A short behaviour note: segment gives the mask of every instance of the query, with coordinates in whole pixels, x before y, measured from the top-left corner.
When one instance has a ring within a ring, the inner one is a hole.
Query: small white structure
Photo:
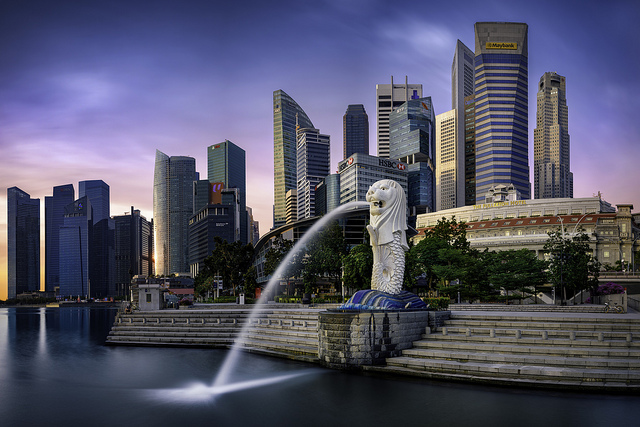
[[[164,294],[168,289],[162,284],[152,283],[150,284],[138,284],[138,303],[140,311],[148,311],[159,310],[163,308]]]

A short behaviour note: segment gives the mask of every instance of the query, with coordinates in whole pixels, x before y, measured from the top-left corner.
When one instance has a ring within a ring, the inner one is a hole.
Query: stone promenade
[[[508,308],[494,305],[474,310],[468,307],[450,312],[449,319],[440,325],[427,328],[421,338],[413,342],[412,348],[404,349],[400,356],[387,358],[381,365],[361,366],[365,372],[443,380],[514,386],[584,390],[603,392],[639,393],[640,389],[640,313],[610,314],[595,312],[598,308],[593,306],[559,307],[548,306]],[[233,306],[186,310],[167,310],[119,315],[107,340],[108,345],[134,345],[230,348],[244,323],[250,323],[243,345],[246,351],[309,362],[318,363],[318,316],[325,308],[304,308],[264,307],[249,321],[250,307]]]

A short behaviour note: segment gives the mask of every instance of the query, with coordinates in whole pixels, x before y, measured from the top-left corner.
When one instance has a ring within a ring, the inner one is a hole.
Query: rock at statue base
[[[427,305],[419,296],[407,291],[402,291],[397,294],[391,294],[381,291],[368,289],[358,291],[345,303],[338,307],[339,310],[380,310],[415,309],[426,309]]]

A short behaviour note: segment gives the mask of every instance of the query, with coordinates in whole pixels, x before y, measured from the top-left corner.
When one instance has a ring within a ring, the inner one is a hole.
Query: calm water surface
[[[300,373],[299,377],[278,383],[228,393],[212,397],[208,390],[225,355],[225,350],[107,347],[103,345],[116,313],[114,309],[81,308],[0,308],[0,426],[147,426],[377,426],[381,425],[476,426],[640,426],[640,397],[598,395],[532,391],[355,375],[283,360],[245,354],[232,380],[246,381]]]

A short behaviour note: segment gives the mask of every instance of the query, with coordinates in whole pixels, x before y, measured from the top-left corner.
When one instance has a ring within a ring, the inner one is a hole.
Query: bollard
[[[547,340],[548,338],[548,332],[546,331],[542,331],[542,338],[543,340]]]
[[[570,337],[569,335],[570,340],[575,340],[576,338],[576,332],[574,331],[570,331]]]
[[[471,329],[469,326],[466,330],[466,336],[469,337],[471,336]]]
[[[626,342],[630,342],[628,343],[632,342],[633,339],[632,334],[633,333],[628,333],[626,338]]]
[[[604,333],[600,332],[598,335],[598,341],[600,342],[604,341]]]
[[[520,339],[521,337],[521,330],[516,330],[515,333],[515,337],[516,339]]]
[[[495,330],[496,329],[491,329],[490,332],[490,338],[495,338],[496,335]]]
[[[431,329],[428,325],[425,329],[425,333],[426,335],[430,335],[431,333]]]
[[[443,327],[442,330],[442,335],[445,336],[448,334],[448,329],[447,327]]]

